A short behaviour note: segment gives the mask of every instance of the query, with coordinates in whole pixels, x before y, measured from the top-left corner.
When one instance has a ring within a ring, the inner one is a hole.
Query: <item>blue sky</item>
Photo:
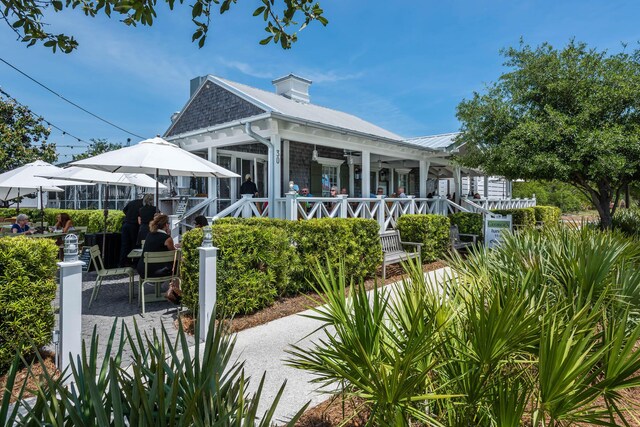
[[[633,48],[640,39],[640,1],[487,1],[444,1],[320,0],[330,24],[324,28],[314,24],[303,31],[293,49],[285,51],[274,45],[262,46],[257,43],[263,36],[263,20],[250,16],[259,1],[242,0],[223,16],[215,16],[206,46],[200,50],[191,40],[190,7],[183,5],[170,13],[165,5],[159,6],[159,15],[153,27],[128,28],[116,20],[85,18],[78,10],[51,15],[45,19],[54,31],[74,34],[81,45],[73,54],[52,53],[44,47],[26,48],[5,25],[0,27],[0,57],[76,103],[134,133],[146,137],[162,134],[168,127],[170,114],[181,109],[188,99],[189,79],[199,75],[212,74],[267,90],[273,90],[271,80],[291,72],[313,80],[310,92],[313,103],[354,114],[403,136],[410,137],[457,131],[460,126],[454,114],[458,103],[498,78],[503,71],[500,48],[518,45],[520,37],[533,46],[547,41],[560,48],[572,38],[586,42],[592,47],[618,52],[623,41]],[[105,138],[113,142],[125,142],[129,136],[136,143],[139,139],[107,125],[65,103],[0,62],[0,87],[57,126],[82,139]],[[84,145],[54,129],[49,139],[60,145]],[[60,148],[62,162],[69,159],[69,154],[81,152],[83,148]]]

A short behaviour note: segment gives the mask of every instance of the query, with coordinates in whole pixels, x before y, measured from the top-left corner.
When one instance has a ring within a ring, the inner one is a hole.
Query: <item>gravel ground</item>
[[[172,339],[176,337],[178,331],[174,324],[177,314],[177,306],[167,301],[146,303],[146,313],[142,316],[141,308],[138,304],[138,284],[136,275],[134,285],[134,297],[131,304],[128,299],[128,278],[124,277],[103,281],[96,301],[89,308],[89,302],[96,278],[96,272],[83,273],[82,298],[82,323],[81,327],[83,339],[88,343],[95,329],[99,337],[99,355],[103,358],[109,336],[114,322],[118,322],[116,341],[120,336],[122,323],[133,331],[134,321],[141,330],[151,334],[153,327],[159,331],[162,324]],[[129,347],[125,346],[123,357],[125,363],[130,360],[131,354]],[[152,286],[146,286],[146,295],[152,294]],[[163,291],[166,291],[166,284]]]

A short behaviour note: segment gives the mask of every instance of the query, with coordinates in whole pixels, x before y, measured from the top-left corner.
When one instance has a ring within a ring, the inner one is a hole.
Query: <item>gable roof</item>
[[[185,106],[181,113],[167,131],[166,135],[176,135],[173,129],[180,120],[185,111],[190,107],[208,81],[213,83],[233,93],[239,97],[253,104],[259,109],[283,118],[306,122],[312,125],[314,124],[327,126],[381,138],[403,142],[403,137],[350,114],[312,104],[297,102],[280,95],[211,75],[208,75],[203,81],[198,90]],[[193,132],[198,129],[188,129]],[[207,108],[205,105],[199,108]]]

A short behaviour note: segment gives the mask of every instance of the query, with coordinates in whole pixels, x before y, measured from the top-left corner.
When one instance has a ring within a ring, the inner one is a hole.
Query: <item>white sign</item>
[[[485,247],[489,248],[493,248],[501,244],[503,231],[512,231],[512,215],[503,216],[497,215],[495,216],[485,215],[485,225],[484,229]]]

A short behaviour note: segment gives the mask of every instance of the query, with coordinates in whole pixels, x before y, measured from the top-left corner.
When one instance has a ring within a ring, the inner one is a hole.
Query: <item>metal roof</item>
[[[404,140],[405,143],[413,145],[424,148],[430,148],[428,149],[447,151],[453,148],[456,144],[455,139],[461,132],[455,132],[453,133],[449,133],[437,135],[419,137],[407,139]]]
[[[361,133],[402,142],[404,138],[396,134],[350,114],[312,104],[297,102],[280,95],[214,76],[210,75],[206,76],[210,81],[223,83],[223,87],[234,89],[247,98],[253,99],[262,107],[268,107],[269,111],[300,120],[322,124],[340,128],[346,131],[355,131]]]

